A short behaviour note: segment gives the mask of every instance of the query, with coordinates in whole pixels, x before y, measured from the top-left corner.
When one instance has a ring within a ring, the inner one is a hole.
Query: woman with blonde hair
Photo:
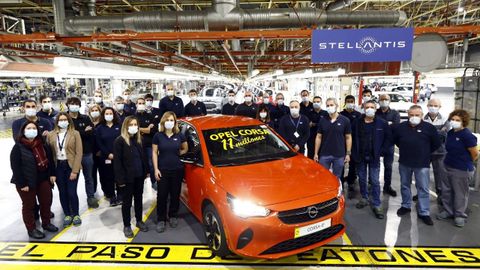
[[[115,179],[122,195],[123,200],[122,209],[122,217],[124,225],[124,233],[127,238],[133,238],[133,233],[131,226],[131,215],[132,199],[133,197],[136,222],[136,226],[143,232],[148,231],[148,228],[142,220],[143,210],[143,197],[144,181],[148,172],[148,165],[142,145],[142,137],[139,131],[139,124],[137,118],[131,116],[127,116],[124,121],[121,130],[121,135],[115,140],[113,153],[115,157],[114,168]]]
[[[68,226],[72,224],[75,226],[81,225],[81,220],[79,214],[79,201],[77,193],[78,178],[81,167],[83,152],[83,148],[80,133],[76,130],[72,119],[68,113],[62,112],[57,115],[54,130],[47,136],[47,141],[52,150],[54,161],[56,165],[56,181],[59,191],[61,205],[65,215],[64,220],[64,226]]]
[[[184,166],[179,157],[188,151],[188,147],[185,136],[181,134],[177,122],[177,118],[174,112],[169,111],[164,113],[160,121],[159,128],[159,132],[155,134],[152,143],[152,156],[156,181],[158,182],[157,201],[157,217],[158,221],[156,229],[158,233],[164,232],[166,228],[165,224],[167,220],[169,221],[170,227],[175,228],[178,224],[177,218],[182,180],[184,175]],[[168,219],[167,218],[167,200],[170,195],[170,199],[168,213]]]

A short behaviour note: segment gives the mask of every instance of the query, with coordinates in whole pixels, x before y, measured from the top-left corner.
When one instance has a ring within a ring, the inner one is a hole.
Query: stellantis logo
[[[319,43],[319,49],[322,50],[332,49],[343,50],[359,50],[362,54],[366,55],[374,53],[377,49],[388,48],[406,48],[406,41],[383,41],[379,42],[374,37],[369,36],[362,39],[358,42],[327,42]]]

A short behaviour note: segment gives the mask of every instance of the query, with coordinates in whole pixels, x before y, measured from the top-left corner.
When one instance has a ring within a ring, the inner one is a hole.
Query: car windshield
[[[213,166],[235,166],[277,160],[291,157],[297,154],[290,150],[284,142],[265,125],[255,125],[253,126],[246,126],[205,130],[203,133],[206,143],[208,153]]]

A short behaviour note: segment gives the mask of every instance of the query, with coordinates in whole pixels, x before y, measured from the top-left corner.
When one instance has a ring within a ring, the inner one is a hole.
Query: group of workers
[[[177,118],[207,115],[206,105],[200,101],[196,90],[189,90],[190,102],[184,106],[182,99],[176,95],[174,85],[167,85],[165,97],[160,100],[158,108],[153,107],[154,96],[148,94],[133,101],[128,90],[114,100],[112,106],[105,105],[102,91],[94,92],[94,102],[85,114],[80,113],[81,100],[75,97],[67,99],[67,112],[54,111],[50,97],[40,97],[40,107],[35,100],[26,100],[23,105],[25,116],[15,121],[12,126],[13,136],[16,143],[11,152],[12,181],[15,185],[22,201],[22,215],[29,236],[36,239],[45,238],[45,231],[55,232],[59,229],[51,223],[52,188],[57,185],[64,217],[63,226],[81,226],[77,188],[80,171],[84,174],[88,208],[100,207],[96,196],[98,171],[101,188],[111,206],[121,205],[125,237],[133,237],[130,213],[133,204],[137,228],[141,231],[148,231],[148,227],[142,220],[142,199],[145,179],[149,178],[153,189],[157,190],[157,222],[155,230],[162,234],[168,225],[174,229],[178,224],[179,200],[184,171],[180,156],[188,152],[188,145],[177,124]],[[323,111],[321,97],[316,96],[311,99],[308,90],[302,90],[300,100],[293,100],[287,106],[283,94],[278,93],[273,101],[266,93],[256,102],[253,92],[245,91],[243,104],[235,104],[236,92],[229,91],[221,114],[255,118],[277,131],[294,150],[320,163],[342,181],[348,184],[348,198],[355,199],[356,181],[357,177],[361,197],[356,205],[359,209],[370,206],[376,218],[383,219],[384,214],[380,197],[380,164],[383,157],[384,175],[383,193],[392,196],[398,195],[391,185],[395,145],[399,147],[399,167],[402,203],[396,214],[401,216],[411,212],[412,200],[417,200],[417,215],[426,225],[434,225],[430,216],[429,195],[430,164],[433,165],[436,193],[443,210],[436,215],[438,219],[454,218],[454,225],[463,227],[467,218],[468,186],[473,176],[474,162],[478,158],[477,139],[468,128],[469,116],[465,110],[454,110],[447,118],[440,114],[440,101],[432,98],[428,103],[428,113],[424,114],[421,106],[413,105],[408,112],[408,121],[400,122],[399,113],[389,107],[390,95],[380,95],[379,105],[372,99],[372,91],[364,90],[361,107],[356,105],[355,96],[345,96],[345,108],[340,112],[337,98],[327,98]],[[411,184],[414,176],[417,195],[412,197]],[[37,229],[35,221],[40,217],[44,233]]]

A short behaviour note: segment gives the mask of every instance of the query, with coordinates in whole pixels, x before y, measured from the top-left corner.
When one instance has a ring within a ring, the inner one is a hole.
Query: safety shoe
[[[398,216],[402,216],[406,214],[411,212],[411,209],[403,207],[402,207],[397,210],[397,214]]]
[[[460,227],[464,227],[465,225],[466,219],[462,217],[455,217],[454,221],[455,225],[455,226]]]
[[[384,194],[387,194],[393,197],[396,197],[397,196],[397,192],[392,188],[390,187],[386,187],[388,188],[384,188],[383,191]]]
[[[136,223],[136,227],[138,227],[140,231],[145,232],[149,231],[148,230],[148,227],[144,222],[140,221]]]
[[[452,214],[451,216],[448,212],[445,211],[443,211],[439,213],[436,216],[436,218],[439,220],[443,220],[447,219],[452,218]]]
[[[58,230],[58,228],[52,224],[50,222],[50,224],[43,226],[42,226],[45,231],[52,232],[57,232]]]
[[[157,225],[156,226],[156,231],[159,233],[163,233],[166,229],[166,225],[164,221],[159,221]]]
[[[110,201],[110,205],[111,207],[115,207],[115,206],[119,205],[116,197],[115,196],[111,198]]]
[[[124,227],[124,230],[123,230],[125,237],[129,238],[133,238],[134,235],[132,230],[130,226]]]
[[[45,238],[45,234],[37,229],[33,229],[35,230],[29,231],[28,232],[29,237],[36,239],[41,239]]]
[[[422,220],[425,224],[431,226],[433,225],[433,221],[430,216],[428,216],[418,215],[418,218]]]
[[[380,207],[372,207],[372,210],[375,215],[377,219],[384,219],[384,212],[382,208]]]
[[[413,201],[418,201],[418,195],[414,195],[412,198]]]
[[[70,216],[65,216],[64,218],[63,225],[64,227],[69,226],[72,224],[72,217]]]
[[[82,223],[80,216],[76,215],[75,217],[74,215],[73,221],[73,225],[76,226],[80,226]]]
[[[356,203],[356,208],[359,209],[365,208],[364,207],[369,205],[369,203],[367,199],[363,198],[362,199],[361,198],[357,204]]]
[[[171,228],[176,228],[178,225],[178,221],[176,217],[173,217],[169,218],[169,224]]]
[[[87,201],[88,208],[92,208],[95,209],[99,207],[98,200],[96,198],[92,197],[93,198],[88,198]]]

